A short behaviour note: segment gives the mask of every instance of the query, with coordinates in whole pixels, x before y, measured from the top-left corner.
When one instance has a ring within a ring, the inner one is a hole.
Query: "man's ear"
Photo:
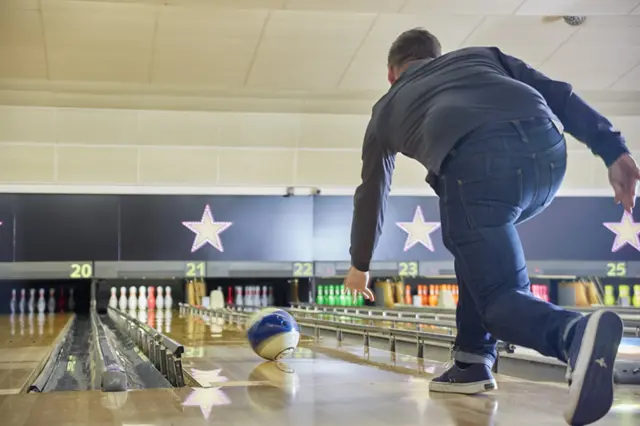
[[[393,84],[396,80],[395,71],[394,73],[393,67],[389,66],[388,67],[388,80],[390,84]]]

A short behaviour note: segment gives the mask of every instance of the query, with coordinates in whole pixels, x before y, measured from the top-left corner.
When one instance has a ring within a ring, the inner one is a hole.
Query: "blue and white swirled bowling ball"
[[[300,336],[299,326],[293,317],[287,312],[281,309],[273,308],[265,308],[252,315],[247,324],[247,336],[250,344],[255,353],[261,357],[268,360],[278,360],[291,354],[296,348],[299,342]]]

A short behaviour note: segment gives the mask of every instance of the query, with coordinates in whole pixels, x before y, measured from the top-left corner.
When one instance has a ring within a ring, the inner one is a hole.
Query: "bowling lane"
[[[51,350],[61,333],[73,318],[75,314],[57,314],[53,315],[37,314],[13,314],[15,315],[0,316],[0,394],[15,394],[20,392],[36,377],[34,377],[44,364]]]
[[[224,423],[273,425],[290,424],[340,425],[367,424],[482,426],[496,424],[541,425],[563,425],[562,412],[567,394],[565,385],[535,383],[498,375],[499,391],[476,397],[432,394],[428,393],[428,381],[443,370],[443,363],[420,361],[408,355],[395,355],[383,350],[371,348],[367,351],[361,346],[338,346],[329,338],[318,344],[306,338],[293,355],[281,362],[265,362],[254,354],[246,343],[244,333],[234,324],[221,323],[175,312],[168,335],[187,346],[183,367],[205,388],[192,390],[183,401],[198,407],[201,416],[210,424]],[[621,386],[616,393],[616,405],[610,414],[598,424],[602,426],[636,424],[640,421],[640,391]]]

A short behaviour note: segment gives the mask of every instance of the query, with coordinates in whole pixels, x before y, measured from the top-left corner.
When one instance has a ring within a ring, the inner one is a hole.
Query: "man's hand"
[[[369,272],[363,272],[356,269],[352,266],[349,270],[344,281],[345,290],[346,288],[350,294],[351,292],[355,300],[357,293],[362,293],[365,299],[372,301],[376,300],[373,293],[367,286],[369,281]]]
[[[622,204],[624,208],[628,213],[632,213],[635,202],[637,187],[640,180],[640,170],[637,164],[631,155],[627,154],[623,154],[610,166],[608,174],[610,183],[614,190],[616,204]]]

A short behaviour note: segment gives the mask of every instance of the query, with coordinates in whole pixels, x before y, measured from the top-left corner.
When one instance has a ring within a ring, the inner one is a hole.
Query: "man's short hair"
[[[391,45],[388,56],[388,65],[392,67],[399,67],[409,61],[420,60],[430,58],[434,59],[441,56],[441,45],[438,39],[431,33],[423,28],[414,28],[401,33]]]

